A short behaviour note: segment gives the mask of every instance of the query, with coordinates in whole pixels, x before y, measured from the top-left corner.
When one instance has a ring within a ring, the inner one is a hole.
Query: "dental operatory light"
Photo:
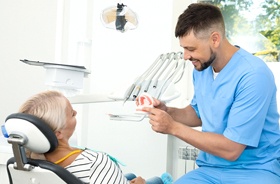
[[[109,8],[104,9],[101,15],[101,20],[103,24],[106,28],[113,29],[119,31],[123,33],[128,30],[132,30],[137,28],[138,24],[138,19],[136,13],[131,10],[128,6],[121,3],[118,3],[117,6],[107,7]]]

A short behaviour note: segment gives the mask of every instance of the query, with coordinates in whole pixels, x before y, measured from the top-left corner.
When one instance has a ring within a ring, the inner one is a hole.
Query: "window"
[[[262,58],[265,62],[280,62],[280,5],[280,0],[261,0],[257,1],[249,0],[198,0],[198,2],[205,2],[210,3],[216,5],[220,7],[225,20],[227,36],[232,44],[238,45],[255,55]]]

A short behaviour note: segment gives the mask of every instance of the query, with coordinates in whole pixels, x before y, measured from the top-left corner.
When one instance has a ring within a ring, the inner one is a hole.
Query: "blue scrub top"
[[[278,167],[280,172],[280,164],[275,162],[277,158],[280,158],[280,143],[279,116],[276,101],[276,87],[274,77],[271,71],[263,61],[244,50],[241,47],[233,56],[226,66],[220,72],[214,81],[212,67],[209,67],[202,71],[193,70],[193,79],[195,94],[191,104],[202,121],[202,131],[222,134],[226,137],[231,140],[247,146],[245,150],[236,161],[229,161],[202,151],[201,151],[197,160],[197,165],[202,166],[209,166],[229,168],[260,169],[271,170],[271,167]]]

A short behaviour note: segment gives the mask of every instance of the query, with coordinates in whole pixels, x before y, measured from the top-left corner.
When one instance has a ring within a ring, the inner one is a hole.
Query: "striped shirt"
[[[87,184],[127,184],[129,183],[127,179],[125,177],[120,168],[116,163],[112,161],[106,153],[101,152],[97,152],[86,149],[69,165],[65,167],[68,171],[72,173],[78,178],[82,181]]]

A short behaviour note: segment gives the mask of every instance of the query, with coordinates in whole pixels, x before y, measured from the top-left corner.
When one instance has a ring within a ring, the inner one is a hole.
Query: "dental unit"
[[[25,59],[21,61],[27,64],[35,66],[43,66],[46,70],[46,85],[50,86],[54,89],[64,90],[63,92],[67,93],[71,103],[87,103],[106,102],[123,101],[123,106],[130,101],[135,106],[134,102],[139,95],[146,93],[155,98],[165,102],[168,102],[180,96],[180,92],[176,89],[175,84],[179,82],[184,74],[187,62],[183,58],[183,52],[169,52],[171,53],[160,54],[147,70],[134,80],[133,83],[126,88],[122,88],[121,91],[115,91],[107,96],[107,98],[91,95],[80,95],[79,92],[82,88],[83,84],[83,78],[88,76],[91,72],[82,66],[68,65],[53,63],[34,61],[32,61]],[[141,121],[145,118],[147,114],[137,111],[126,113],[122,112],[118,113],[107,113],[111,120],[140,121]],[[84,101],[74,102],[72,100],[80,96],[83,96]],[[128,109],[136,109],[133,106]],[[90,99],[94,97],[94,100]]]

